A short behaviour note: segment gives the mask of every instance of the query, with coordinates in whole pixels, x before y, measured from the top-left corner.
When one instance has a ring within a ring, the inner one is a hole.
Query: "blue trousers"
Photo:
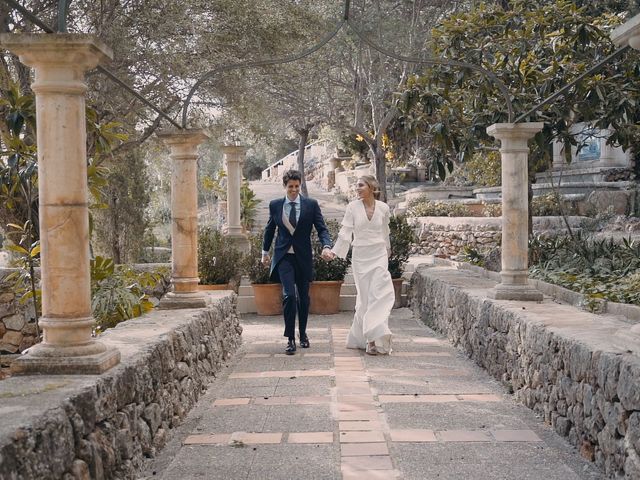
[[[286,254],[282,260],[277,264],[278,273],[283,291],[283,310],[285,327],[284,336],[290,338],[295,338],[295,325],[296,313],[298,317],[300,338],[302,338],[306,335],[306,331],[310,301],[309,294],[309,272],[303,272],[294,254]]]

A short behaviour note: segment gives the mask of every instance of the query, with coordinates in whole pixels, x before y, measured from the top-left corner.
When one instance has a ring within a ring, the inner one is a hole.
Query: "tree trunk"
[[[118,264],[122,263],[120,243],[120,232],[119,227],[117,206],[118,200],[116,196],[112,194],[110,204],[110,208],[111,206],[109,213],[111,218],[112,224],[112,229],[110,242],[111,244],[112,258],[114,263]]]
[[[386,165],[385,150],[378,145],[375,149],[371,149],[374,156],[375,176],[379,184],[380,190],[380,201],[387,202],[386,179]]]
[[[308,192],[305,172],[304,163],[304,159],[308,137],[311,129],[305,128],[303,129],[297,129],[296,132],[298,133],[299,137],[297,162],[298,164],[298,169],[300,172],[302,177],[301,188],[301,192],[303,196],[308,197]]]

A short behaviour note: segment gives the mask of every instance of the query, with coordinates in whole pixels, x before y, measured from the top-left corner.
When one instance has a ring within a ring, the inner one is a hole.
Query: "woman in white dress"
[[[351,245],[353,247],[352,258],[352,267],[357,293],[354,319],[347,341],[347,348],[365,349],[367,354],[391,354],[391,332],[388,326],[388,319],[395,300],[395,295],[391,277],[388,271],[388,258],[390,251],[389,228],[389,206],[379,200],[379,184],[373,176],[367,175],[359,178],[356,185],[358,199],[348,204],[337,240],[332,250],[335,255],[345,259]]]

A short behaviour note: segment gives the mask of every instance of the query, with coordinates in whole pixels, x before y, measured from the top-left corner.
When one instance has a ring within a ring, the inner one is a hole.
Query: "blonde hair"
[[[371,175],[364,175],[359,177],[359,179],[366,183],[373,193],[374,199],[379,200],[380,196],[380,188],[379,183],[375,177]]]

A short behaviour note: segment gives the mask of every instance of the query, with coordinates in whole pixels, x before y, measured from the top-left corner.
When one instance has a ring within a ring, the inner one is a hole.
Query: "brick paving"
[[[142,478],[181,479],[279,479],[294,478],[323,479],[519,479],[570,480],[602,478],[597,470],[526,408],[513,402],[501,385],[450,346],[448,342],[417,322],[407,309],[394,310],[390,324],[397,337],[392,356],[371,356],[344,347],[352,315],[311,316],[309,333],[311,348],[286,357],[280,317],[244,317],[243,346],[226,370],[215,380],[162,452],[148,464]]]

